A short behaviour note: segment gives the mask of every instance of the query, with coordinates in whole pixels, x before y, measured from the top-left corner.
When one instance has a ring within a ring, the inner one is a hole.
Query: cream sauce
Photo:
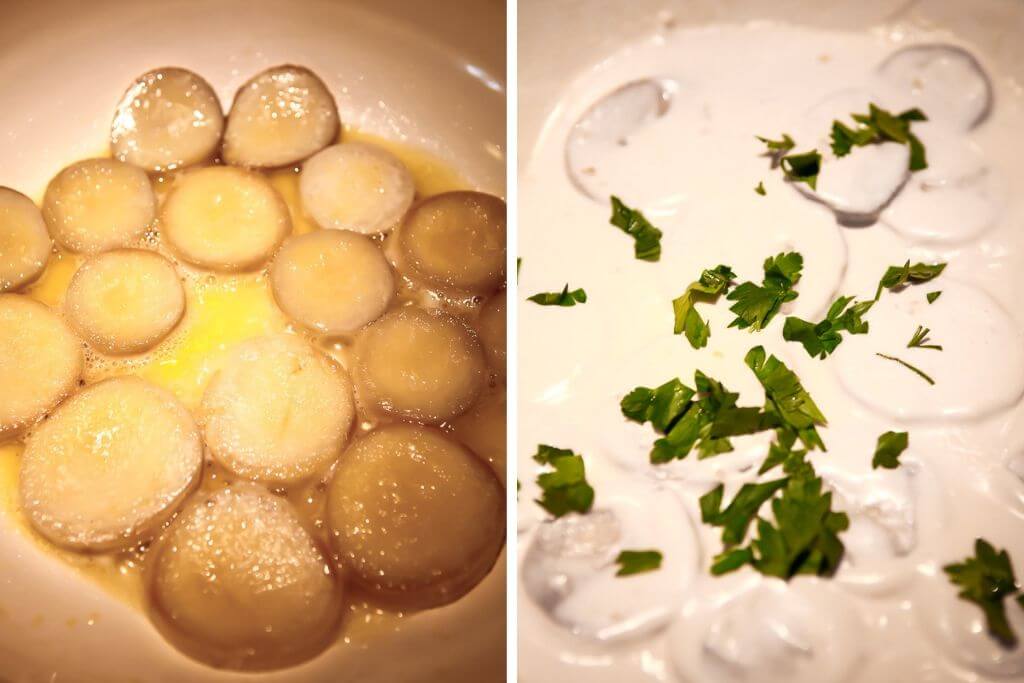
[[[743,681],[1024,681],[1024,645],[1006,651],[986,633],[981,610],[959,598],[940,567],[968,556],[978,535],[1007,550],[1024,576],[1024,332],[1024,199],[1006,190],[1022,176],[1017,135],[1024,127],[1024,91],[1012,79],[986,70],[983,51],[906,48],[949,42],[949,37],[889,30],[844,34],[762,23],[667,30],[625,47],[579,75],[548,119],[521,175],[521,292],[585,287],[589,301],[572,309],[521,304],[520,313],[519,541],[520,677],[525,682],[585,678],[589,681],[657,680],[708,683]],[[829,448],[810,459],[851,521],[843,564],[833,578],[768,579],[747,568],[724,578],[709,575],[710,560],[721,548],[720,531],[701,523],[697,498],[721,481],[728,501],[744,482],[755,481],[769,441],[764,435],[735,438],[735,452],[652,467],[647,461],[654,431],[625,421],[617,403],[635,385],[655,386],[677,375],[689,386],[698,368],[741,394],[740,405],[760,405],[764,394],[742,357],[761,344],[795,370],[830,422],[820,433]],[[708,347],[698,351],[673,333],[672,301],[706,268],[728,263],[742,280],[760,280],[764,258],[792,248],[805,256],[798,297],[760,334],[731,329],[727,301],[696,304],[712,330]],[[886,294],[868,315],[870,333],[846,338],[831,357],[820,361],[781,337],[785,313],[817,321],[838,294],[870,299],[885,268],[908,260],[950,263],[939,279]],[[831,121],[866,111],[869,101],[896,112],[917,105],[930,117],[912,128],[926,144],[930,169],[909,174],[905,146],[884,143],[835,160],[827,145]],[[535,503],[538,442],[582,453],[597,497],[588,521],[572,515],[552,523]],[[776,138],[791,134],[802,152],[815,147],[825,155],[817,192],[786,182],[754,135]],[[630,238],[608,224],[610,193],[644,212],[664,233],[660,263],[635,261]],[[661,548],[666,560],[658,572],[616,579],[613,558],[620,549]],[[886,430],[909,431],[910,444],[897,470],[871,470],[875,439]],[[944,351],[906,347],[919,324]],[[901,357],[935,378],[933,385],[878,353]],[[1024,610],[1007,600],[1009,619],[1024,637]],[[663,598],[657,616],[644,610],[652,588]],[[672,497],[675,513],[657,507]],[[931,305],[924,295],[943,291]]]

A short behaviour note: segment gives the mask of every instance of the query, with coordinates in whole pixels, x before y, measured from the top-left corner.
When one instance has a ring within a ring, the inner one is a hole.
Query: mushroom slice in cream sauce
[[[1024,316],[1019,305],[1024,199],[1009,191],[1022,166],[1013,142],[1024,125],[1024,90],[989,57],[989,45],[962,45],[954,35],[881,26],[870,33],[837,32],[764,23],[667,29],[604,57],[565,86],[524,166],[521,183],[520,288],[524,295],[552,289],[552,278],[586,288],[588,303],[571,308],[520,305],[520,554],[520,678],[527,682],[579,677],[598,683],[643,680],[697,683],[926,680],[936,683],[1022,679],[1024,646],[1006,650],[987,632],[982,610],[959,598],[942,567],[970,555],[977,536],[1009,551],[1019,578],[1024,572],[1024,468],[1016,459],[1024,439]],[[772,434],[734,437],[731,452],[651,466],[648,455],[658,433],[623,418],[618,401],[635,386],[655,387],[676,376],[691,388],[698,368],[740,395],[738,406],[762,406],[764,391],[742,359],[759,344],[794,371],[829,421],[819,430],[827,448],[808,455],[837,509],[849,515],[843,559],[833,577],[797,576],[785,582],[747,567],[721,578],[710,575],[711,561],[722,550],[721,529],[700,523],[699,497],[722,482],[727,503],[742,485],[782,476],[780,470],[758,475]],[[711,331],[707,348],[693,349],[682,335],[672,335],[672,301],[706,269],[728,264],[742,281],[761,282],[763,260],[782,251],[800,251],[805,262],[796,297],[759,334],[728,327],[734,317],[725,298],[695,304]],[[823,361],[781,338],[789,314],[817,323],[839,295],[870,301],[887,266],[948,262],[945,272],[930,282],[885,291],[867,315],[868,333],[850,335]],[[591,513],[552,520],[532,501],[539,496],[532,456],[539,442],[569,448],[583,456],[596,499]],[[928,168],[912,171],[907,144],[871,143],[837,159],[829,144],[833,120],[850,124],[872,103],[893,113],[919,107],[928,118],[910,125],[926,149]],[[638,262],[620,231],[606,223],[613,193],[663,231],[659,263]],[[780,139],[786,133],[795,140],[794,154],[817,149],[823,156],[816,189],[787,179],[755,136]],[[608,623],[628,623],[646,604],[628,585],[642,579],[662,590],[669,613],[620,639],[595,637]],[[661,550],[662,568],[635,577],[614,578],[614,557],[623,548]],[[877,437],[887,431],[910,433],[897,469],[871,468]],[[648,535],[634,542],[621,506],[639,492],[636,517]],[[650,511],[669,492],[683,513],[674,519]],[[1024,637],[1024,609],[1008,598],[1006,611],[1019,637]],[[907,346],[920,326],[942,350]],[[553,545],[587,550],[569,560],[548,549]],[[904,360],[935,380],[931,383],[880,353]],[[679,559],[696,562],[695,574],[679,574]]]

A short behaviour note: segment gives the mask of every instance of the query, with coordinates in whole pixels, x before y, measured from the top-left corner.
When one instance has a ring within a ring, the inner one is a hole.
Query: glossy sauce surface
[[[988,68],[981,45],[962,45],[980,64],[994,94],[989,108],[978,76],[957,53],[908,77],[906,68],[879,67],[900,49],[915,45],[961,43],[953,36],[892,27],[852,34],[757,22],[664,30],[620,49],[580,73],[551,112],[521,174],[521,294],[585,287],[588,303],[570,308],[520,305],[519,571],[520,680],[739,682],[997,681],[1024,678],[1024,647],[1005,651],[987,634],[980,609],[959,599],[940,567],[968,556],[978,535],[1007,550],[1024,572],[1024,482],[1011,464],[1023,462],[1024,232],[1021,159],[1011,148],[1024,123],[1021,83]],[[720,531],[701,523],[698,498],[722,481],[729,501],[741,484],[754,481],[770,441],[763,434],[732,439],[735,452],[652,467],[647,458],[656,434],[622,418],[618,401],[635,386],[656,386],[676,376],[689,386],[698,368],[740,394],[740,405],[761,405],[764,393],[742,358],[755,345],[763,345],[796,372],[830,423],[820,431],[829,451],[812,453],[811,461],[851,520],[843,562],[834,578],[798,577],[786,583],[746,569],[721,579],[709,575],[710,559],[721,550]],[[728,263],[742,280],[761,280],[763,259],[793,249],[805,257],[798,297],[760,334],[730,328],[729,302],[697,304],[712,329],[708,347],[697,351],[673,331],[672,301],[706,268]],[[866,110],[870,101],[895,111],[919,105],[931,119],[920,127],[931,164],[928,171],[907,176],[907,153],[881,145],[823,162],[817,194],[785,181],[754,136],[792,135],[799,151],[828,151],[830,122]],[[786,314],[818,322],[837,295],[871,298],[884,270],[907,260],[950,263],[936,281],[889,294],[869,313],[870,333],[847,338],[830,358],[819,361],[781,335]],[[550,444],[582,453],[596,496],[589,524],[568,516],[551,523],[536,503],[536,444]],[[608,224],[610,193],[641,211],[664,233],[660,263],[636,261],[629,238]],[[896,471],[870,469],[876,436],[888,430],[909,431],[910,445]],[[616,552],[659,547],[666,557],[659,572],[615,578]],[[920,364],[936,381],[935,386],[875,353],[886,352]],[[919,323],[945,351],[905,348]],[[1007,600],[1007,611],[1019,634],[1024,610]],[[661,596],[656,610],[644,610],[644,595]],[[945,292],[931,305],[925,293]]]

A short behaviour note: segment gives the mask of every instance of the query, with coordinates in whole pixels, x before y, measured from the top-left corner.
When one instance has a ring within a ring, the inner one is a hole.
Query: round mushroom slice
[[[947,44],[911,45],[896,51],[879,65],[877,74],[882,84],[890,90],[893,97],[908,107],[920,107],[930,120],[940,122],[962,131],[970,130],[985,120],[991,110],[993,98],[991,83],[984,69],[970,52],[958,46]]]
[[[321,227],[349,230],[366,234],[386,232],[395,227],[409,209],[415,195],[415,184],[411,173],[398,158],[381,148],[361,143],[343,143],[325,149],[308,160],[303,166],[299,184],[303,208]]]
[[[498,288],[504,281],[506,261],[506,204],[501,199],[484,193],[459,191],[434,196],[417,205],[408,215],[399,233],[400,246],[404,263],[413,275],[433,286],[478,294],[487,294]]]
[[[214,166],[187,173],[172,189],[161,212],[161,229],[170,247],[184,260],[194,265],[211,270],[234,271],[254,269],[268,260],[291,230],[291,222],[286,204],[266,179],[254,173],[230,167]]]
[[[185,310],[185,294],[179,277],[172,263],[157,253],[135,249],[123,249],[97,255],[81,266],[68,285],[64,306],[68,321],[76,332],[93,347],[105,354],[116,355],[139,353],[153,347],[167,336],[181,320]]]
[[[156,532],[197,484],[202,465],[202,445],[199,430],[187,409],[169,392],[142,379],[127,376],[110,379],[88,387],[62,405],[28,437],[21,463],[20,492],[22,507],[36,531],[55,544],[76,550],[103,551],[126,548]]]
[[[492,367],[498,372],[501,377],[505,377],[506,371],[506,340],[507,332],[506,309],[506,292],[502,291],[488,300],[481,309],[477,327],[485,350]]]
[[[311,537],[286,501],[253,484],[241,483],[196,498],[184,509],[153,550],[150,580],[155,621],[172,643],[190,655],[215,666],[236,669],[268,669],[295,665],[316,655],[330,643],[342,612],[342,589],[321,548]]]
[[[405,308],[385,316],[364,331],[357,342],[355,380],[360,401],[369,407],[388,413],[428,423],[441,423],[465,412],[477,399],[483,387],[486,375],[486,362],[476,336],[462,323],[444,314],[431,314],[419,309]]]
[[[0,439],[16,434],[36,421],[73,391],[83,371],[84,361],[82,344],[65,323],[46,306],[20,295],[0,293],[0,388]]]
[[[467,593],[491,570],[503,545],[505,520],[503,489],[490,468],[468,451],[436,430],[408,425],[396,425],[377,430],[354,443],[341,457],[328,491],[327,516],[333,545],[345,567],[359,584],[393,604],[424,609],[450,603]]]
[[[42,213],[50,233],[56,242],[69,251],[91,254],[131,245],[139,240],[153,221],[156,211],[156,199],[147,174],[140,169],[113,159],[89,159],[67,166],[48,185],[43,202]]]
[[[369,238],[349,231],[321,230],[289,239],[279,252],[271,267],[271,285],[277,303],[288,316],[305,326],[325,335],[336,336],[353,332],[382,316],[394,296],[395,284],[391,268],[380,248]]]
[[[40,211],[33,201],[17,191],[0,186],[0,292],[15,290],[33,282],[42,274],[52,250],[52,244]]]
[[[214,457],[227,468],[242,477],[277,484],[294,483],[315,474],[339,455],[347,440],[355,413],[351,383],[344,369],[300,338],[289,335],[276,335],[247,341],[235,347],[230,358],[208,385],[202,401],[203,423],[206,442]]]
[[[219,100],[210,85],[198,75],[185,69],[169,67],[150,71],[137,78],[126,91],[116,109],[111,128],[112,151],[116,158],[152,172],[172,170],[213,158],[225,127]]]
[[[237,92],[229,114],[224,138],[223,157],[228,164],[256,167],[277,167],[301,161],[332,143],[338,137],[340,120],[334,99],[324,83],[308,69],[291,65],[283,65],[266,70],[245,83]]]

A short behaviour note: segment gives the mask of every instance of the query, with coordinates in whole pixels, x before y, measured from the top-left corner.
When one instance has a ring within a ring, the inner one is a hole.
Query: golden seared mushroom
[[[226,363],[207,386],[202,403],[202,420],[207,444],[214,457],[238,476],[274,484],[289,484],[305,479],[319,472],[340,454],[348,438],[355,414],[351,381],[343,368],[299,337],[283,334],[249,340],[235,347]]]
[[[340,119],[334,99],[324,83],[313,72],[301,66],[283,65],[261,72],[246,83],[237,92],[228,117],[222,155],[228,164],[252,167],[277,167],[299,162],[329,145],[338,138]]]
[[[48,185],[43,202],[42,212],[50,234],[57,243],[69,251],[91,254],[131,245],[138,242],[153,221],[156,211],[156,200],[148,176],[140,169],[113,159],[88,159],[71,165],[62,170]]]
[[[0,186],[0,293],[18,289],[36,280],[43,272],[52,250],[52,243],[40,211],[33,201],[17,191]]]
[[[504,283],[506,260],[506,204],[499,198],[479,192],[459,191],[433,196],[413,207],[399,230],[399,241],[403,263],[412,275],[429,285],[445,289],[482,295],[490,294]]]
[[[151,172],[172,170],[210,159],[214,156],[219,146],[224,128],[224,120],[219,100],[210,85],[198,75],[185,69],[170,67],[150,71],[138,77],[126,91],[116,109],[111,128],[112,153],[116,158]]]
[[[121,249],[97,255],[85,262],[74,275],[66,292],[64,308],[68,321],[78,334],[94,348],[105,354],[118,355],[143,352],[161,342],[180,321],[185,311],[185,294],[179,276],[171,262],[157,253],[138,249]]]
[[[332,336],[352,333],[381,316],[387,308],[395,292],[395,283],[391,268],[379,247],[367,237],[350,231],[321,230],[289,239],[276,255],[271,267],[271,281],[273,293],[278,304],[287,315],[301,324],[320,333]]]
[[[392,604],[418,608],[435,607],[459,599],[483,579],[495,563],[504,541],[505,505],[503,488],[489,467],[470,452],[434,429],[408,425],[383,427],[354,442],[341,457],[328,490],[327,519],[334,548],[345,568],[359,584]]]
[[[504,378],[506,374],[506,338],[507,334],[506,311],[506,291],[503,290],[489,299],[482,308],[477,323],[477,328],[485,350],[492,367]]]
[[[407,212],[414,198],[415,184],[412,175],[401,161],[391,153],[381,148],[361,143],[342,143],[325,149],[305,162],[299,179],[300,193],[303,208],[321,227],[348,230],[368,234],[386,232],[395,227]]]
[[[22,507],[33,527],[48,540],[60,546],[83,551],[103,551],[126,548],[151,536],[167,520],[198,482],[202,464],[202,444],[198,427],[186,408],[170,392],[139,378],[126,376],[109,379],[87,387],[61,405],[53,414],[30,433],[22,456],[19,482]]]
[[[259,267],[272,256],[291,229],[290,215],[282,198],[264,177],[241,169],[221,166],[214,166],[191,171],[178,180],[167,197],[161,213],[161,231],[168,244],[179,257],[192,264],[209,270],[226,271],[250,270]]]
[[[40,418],[72,392],[81,377],[84,366],[83,348],[81,342],[61,319],[44,305],[21,295],[0,293],[0,440],[17,434]]]
[[[237,669],[268,669],[294,665],[317,654],[329,644],[342,614],[342,589],[320,548],[304,528],[289,503],[254,484],[237,483],[218,491],[198,496],[189,503],[154,547],[149,573],[155,620],[172,642],[188,654],[215,666]]]
[[[486,362],[476,336],[460,321],[445,314],[433,314],[416,308],[406,307],[383,317],[363,331],[356,343],[356,359],[355,380],[360,401],[369,408],[427,423],[442,423],[462,413],[472,406],[482,391],[486,377]]]

